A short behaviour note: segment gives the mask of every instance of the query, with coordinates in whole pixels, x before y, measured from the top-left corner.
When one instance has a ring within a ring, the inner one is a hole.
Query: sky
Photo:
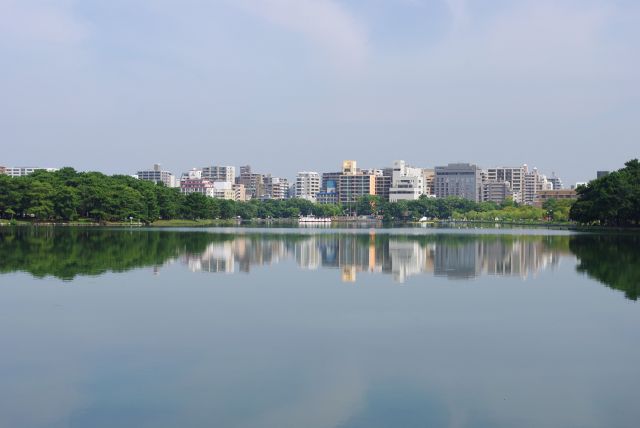
[[[567,184],[594,179],[597,170],[615,170],[640,153],[640,2],[631,0],[76,0],[0,0],[0,166],[72,166],[77,169],[130,174],[158,163],[176,173],[206,165],[251,165],[255,171],[292,178],[298,170],[337,171],[343,159],[356,159],[361,167],[385,167],[400,158],[415,166],[428,167],[455,162],[477,163],[480,167],[530,165],[547,174],[556,173]]]

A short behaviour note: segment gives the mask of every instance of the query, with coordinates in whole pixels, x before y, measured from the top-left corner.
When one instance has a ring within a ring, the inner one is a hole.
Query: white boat
[[[299,223],[331,223],[331,218],[327,217],[316,217],[312,215],[308,216],[300,216],[299,219]]]

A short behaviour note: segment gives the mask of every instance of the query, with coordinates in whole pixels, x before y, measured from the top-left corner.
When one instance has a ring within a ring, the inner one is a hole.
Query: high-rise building
[[[240,166],[240,176],[236,180],[236,184],[243,184],[245,187],[247,198],[259,198],[265,195],[264,183],[264,179],[262,174],[253,173],[250,165]]]
[[[343,168],[342,173],[339,177],[338,188],[338,199],[341,204],[350,204],[354,203],[360,198],[365,195],[376,195],[376,175],[369,172],[363,173],[357,168],[356,161],[351,160],[347,160],[343,162]]]
[[[553,190],[553,184],[547,180],[546,176],[539,174],[537,168],[533,168],[531,171],[527,171],[525,175],[525,186],[523,196],[523,203],[529,205],[533,205],[536,200],[538,192],[542,190]]]
[[[481,170],[477,165],[465,163],[456,163],[445,166],[437,166],[435,169],[435,195],[440,198],[452,196],[456,196],[477,202],[481,202],[482,189]]]
[[[297,173],[295,187],[295,197],[297,198],[306,199],[315,202],[317,195],[320,191],[321,187],[321,178],[319,173],[308,171],[302,171]]]
[[[486,181],[491,182],[508,182],[513,200],[518,203],[523,203],[525,182],[525,175],[527,171],[527,166],[525,165],[518,167],[496,167],[488,168],[486,172]]]
[[[202,177],[215,182],[219,181],[224,182],[229,182],[233,183],[235,180],[235,166],[208,166],[202,168]]]
[[[1,175],[5,174],[6,170],[6,167],[2,166],[0,166],[0,175]]]
[[[392,185],[389,191],[389,202],[396,202],[400,200],[417,200],[424,192],[424,177],[422,169],[407,166],[404,160],[397,160],[393,162]]]
[[[8,175],[12,177],[17,177],[26,176],[34,172],[39,170],[43,170],[49,172],[54,172],[60,170],[57,168],[31,167],[4,167],[4,174]]]
[[[163,171],[160,164],[155,164],[151,170],[144,170],[138,171],[136,176],[140,180],[151,181],[157,184],[161,183],[168,187],[176,187],[176,178],[171,172],[167,171]]]

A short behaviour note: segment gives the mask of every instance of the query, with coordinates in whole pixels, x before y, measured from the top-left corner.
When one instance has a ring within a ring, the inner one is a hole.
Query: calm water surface
[[[0,427],[343,427],[635,427],[640,425],[640,307],[636,300],[640,287],[640,237],[631,235],[577,234],[539,230],[478,230],[403,229],[399,230],[229,229],[184,230],[0,229]]]

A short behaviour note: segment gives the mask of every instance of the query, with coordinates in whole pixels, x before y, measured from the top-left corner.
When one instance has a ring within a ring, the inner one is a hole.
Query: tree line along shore
[[[333,217],[353,214],[379,217],[389,221],[414,221],[420,218],[496,222],[554,223],[571,222],[586,225],[613,226],[640,226],[640,163],[635,159],[626,163],[624,168],[577,188],[578,200],[548,200],[540,207],[518,204],[508,199],[501,204],[490,202],[479,203],[455,197],[441,198],[422,198],[410,201],[388,202],[377,196],[365,196],[349,206],[315,204],[305,199],[235,201],[210,198],[198,193],[183,194],[177,189],[123,175],[110,176],[97,172],[79,172],[67,167],[54,172],[38,171],[23,177],[0,176],[0,218],[6,223],[24,222],[99,223],[137,222],[146,224],[189,225],[196,221],[217,220],[295,219],[301,216]]]

